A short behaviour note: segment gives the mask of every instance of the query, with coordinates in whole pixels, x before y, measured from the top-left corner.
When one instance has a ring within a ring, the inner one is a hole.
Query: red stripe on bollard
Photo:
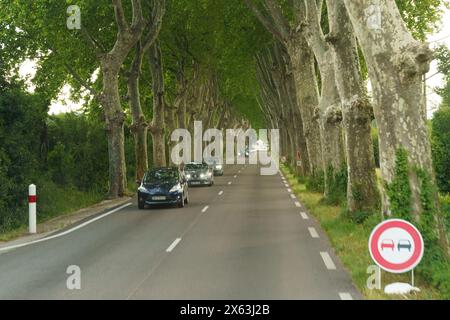
[[[37,201],[37,196],[29,196],[28,199],[29,203],[36,203]]]

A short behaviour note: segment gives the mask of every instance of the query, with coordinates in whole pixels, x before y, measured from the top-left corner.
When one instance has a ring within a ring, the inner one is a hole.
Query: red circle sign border
[[[388,272],[400,274],[410,271],[416,267],[420,262],[424,253],[424,245],[422,236],[416,227],[407,221],[398,219],[392,219],[384,221],[375,227],[369,239],[369,251],[372,258],[379,267]],[[382,257],[378,250],[378,240],[381,235],[386,229],[395,227],[403,229],[410,234],[413,239],[415,252],[409,260],[400,264],[394,264],[389,262]]]

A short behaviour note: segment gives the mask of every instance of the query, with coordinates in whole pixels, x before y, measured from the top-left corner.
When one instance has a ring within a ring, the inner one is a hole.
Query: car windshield
[[[144,183],[148,183],[163,182],[167,181],[167,182],[176,180],[178,177],[178,172],[174,169],[156,169],[158,170],[154,170],[147,173],[144,179]]]
[[[191,171],[192,170],[203,170],[208,169],[208,165],[206,163],[202,164],[198,164],[194,163],[196,164],[187,164],[185,168],[185,170]]]

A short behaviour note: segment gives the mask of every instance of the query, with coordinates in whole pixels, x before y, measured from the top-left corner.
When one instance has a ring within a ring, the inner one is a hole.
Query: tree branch
[[[120,0],[112,0],[112,3],[114,7],[115,17],[116,23],[118,27],[120,33],[126,32],[128,29],[128,25],[125,16],[123,8],[122,1]]]
[[[276,2],[276,0],[265,0],[265,6],[267,10],[273,19],[275,23],[275,25],[279,31],[279,32],[285,39],[289,38],[291,30],[291,29],[288,23],[282,13],[280,7]]]
[[[91,94],[97,98],[99,97],[99,95],[98,91],[93,88],[89,83],[82,79],[82,78],[68,63],[64,63],[64,65],[67,70],[78,83],[83,87],[88,90]]]
[[[278,40],[283,43],[284,43],[288,40],[284,36],[278,29],[274,23],[263,14],[262,13],[257,7],[253,1],[254,0],[244,0],[248,8],[252,11],[255,16],[272,35]]]

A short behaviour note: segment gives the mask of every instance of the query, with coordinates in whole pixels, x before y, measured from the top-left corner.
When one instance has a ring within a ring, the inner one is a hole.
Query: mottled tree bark
[[[162,19],[165,13],[165,0],[159,0],[154,2],[151,20],[148,31],[136,45],[135,54],[130,68],[127,74],[128,78],[127,84],[128,90],[128,95],[132,116],[132,120],[131,131],[134,137],[135,147],[135,156],[136,180],[141,181],[148,168],[148,152],[147,147],[148,127],[148,123],[141,107],[139,82],[142,64],[144,56],[150,47],[155,41],[161,29],[162,23]]]
[[[393,182],[397,149],[403,148],[408,153],[409,171],[409,183],[412,194],[411,201],[411,214],[416,221],[420,220],[423,210],[421,201],[422,187],[417,172],[417,168],[434,177],[431,156],[430,141],[426,122],[423,116],[423,103],[422,76],[429,70],[432,53],[427,44],[415,40],[407,28],[394,1],[381,1],[375,5],[369,0],[344,0],[348,12],[365,58],[367,62],[375,100],[374,109],[379,131],[380,143],[380,155],[381,169],[383,180],[388,184]],[[435,219],[442,246],[448,251],[448,242],[443,221],[441,215],[436,215]],[[392,212],[386,190],[383,190],[383,214],[390,216]],[[438,209],[437,192],[435,187],[432,193]],[[434,178],[431,184],[435,186]]]
[[[131,26],[126,21],[121,0],[111,0],[114,7],[116,21],[118,28],[118,35],[113,49],[107,53],[99,53],[101,70],[103,77],[103,89],[98,99],[103,107],[106,125],[108,140],[109,164],[109,198],[116,198],[124,195],[126,191],[126,170],[124,146],[124,123],[125,115],[122,109],[119,93],[119,83],[118,78],[120,69],[127,55],[140,38],[144,27],[144,20],[142,14],[141,4],[139,0],[132,0],[133,10],[133,20]]]
[[[167,163],[166,159],[165,144],[165,108],[164,85],[162,58],[158,40],[149,48],[149,63],[152,76],[153,100],[153,118],[150,127],[150,131],[152,136],[153,152],[153,165],[156,167],[165,167]]]
[[[304,0],[304,6],[300,4],[297,10],[302,10],[306,9],[306,23],[303,24],[303,32],[317,60],[321,78],[321,94],[319,100],[319,109],[320,115],[319,122],[321,126],[322,138],[322,152],[323,164],[325,172],[325,197],[329,196],[330,180],[334,176],[329,176],[330,170],[333,175],[341,170],[344,166],[344,155],[341,124],[342,118],[340,97],[336,86],[334,64],[331,48],[325,40],[321,25],[320,18],[321,13],[317,7],[316,0]]]
[[[343,1],[339,0],[327,0],[329,19],[330,32],[327,36],[327,41],[331,44],[334,61],[336,82],[342,103],[342,109],[345,138],[348,179],[347,194],[347,204],[349,212],[365,211],[372,212],[378,205],[378,190],[376,182],[375,163],[371,132],[372,108],[366,94],[365,84],[361,76],[359,60],[355,35]]]

